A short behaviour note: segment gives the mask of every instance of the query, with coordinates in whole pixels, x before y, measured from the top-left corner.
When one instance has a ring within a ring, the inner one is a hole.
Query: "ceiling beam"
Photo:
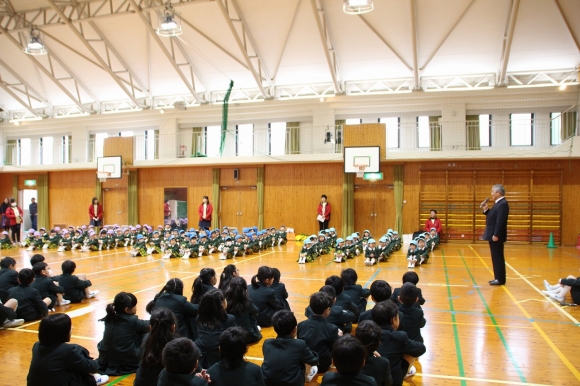
[[[10,89],[9,85],[4,82],[0,76],[0,87],[5,90],[8,94],[25,108],[34,115],[36,116],[38,115],[36,111],[27,103],[24,101],[15,93]]]
[[[23,54],[31,60],[36,66],[40,70],[56,84],[67,96],[74,103],[84,112],[89,112],[83,105],[80,99],[80,95],[78,91],[78,84],[98,103],[98,101],[73,73],[68,69],[64,63],[45,46],[47,50],[47,54],[49,61],[53,59],[59,63],[61,67],[65,70],[74,81],[77,92],[77,98],[62,84],[60,80],[55,77],[53,68],[47,69],[35,56]],[[7,30],[0,26],[0,32],[5,36],[20,50],[22,50],[22,46],[19,41],[14,38]]]
[[[579,40],[575,35],[567,18],[559,1],[560,0],[554,0],[555,3],[566,26],[576,46],[578,51],[580,52],[580,44]]]
[[[195,81],[194,74],[203,87],[206,92],[209,90],[196,68],[193,64],[193,62],[189,56],[182,43],[179,39],[175,37],[171,37],[171,42],[177,46],[183,57],[186,61],[190,68],[191,81],[195,88]]]
[[[471,0],[471,1],[460,16],[452,27],[445,36],[437,47],[423,65],[420,69],[422,71],[427,67],[430,62],[450,36],[463,19],[466,14],[471,7],[476,1],[477,0]]]
[[[143,12],[144,12],[137,4],[134,0],[128,0],[133,7],[143,24],[149,32],[151,36],[155,41],[170,63],[179,76],[180,78],[191,94],[198,102],[203,103],[204,101],[197,93],[194,87],[188,80],[181,70],[179,66],[176,62],[174,57],[169,51],[160,38]]]
[[[284,56],[293,27],[301,4],[303,0],[298,0],[296,6],[290,26],[285,40],[283,48],[272,78],[274,82],[277,76],[282,60]]]
[[[315,17],[321,41],[323,45],[325,55],[327,62],[334,86],[335,92],[337,94],[342,94],[343,92],[340,82],[340,75],[337,57],[336,53],[328,25],[328,19],[327,19],[323,0],[311,0],[312,9]],[[319,8],[318,1],[320,1],[320,6]]]
[[[108,73],[115,82],[131,100],[139,106],[143,107],[136,97],[134,88],[130,91],[120,79],[118,75],[112,70],[110,61],[107,63],[97,52],[84,36],[84,32],[80,32],[57,6],[53,0],[46,0],[54,10],[86,48],[90,51],[93,56],[100,64],[103,70]],[[116,52],[98,29],[93,22],[89,22],[91,26],[99,36],[104,44],[106,50],[110,51],[119,61],[125,68],[131,78],[136,78],[129,68],[125,65],[123,60],[118,56]],[[82,23],[81,25],[81,31],[82,29]]]
[[[44,97],[32,87],[21,77],[11,68],[3,61],[0,58],[0,65],[6,69],[11,75],[19,81],[22,86],[24,86],[27,96],[30,100],[29,90],[36,96],[32,98],[34,98],[43,103],[48,107],[52,107],[48,100]]]
[[[270,85],[271,81],[267,74],[252,38],[238,6],[235,0],[230,0],[236,10],[237,18],[235,19],[230,16],[230,11],[228,5],[228,0],[218,0],[216,1],[233,36],[242,54],[250,72],[252,75],[263,97],[266,98],[270,96],[264,88],[262,82],[265,78]],[[253,57],[257,60],[257,70],[252,61],[249,53],[248,46],[253,49],[254,53]],[[242,26],[242,33],[240,34],[232,22],[241,22]]]
[[[511,51],[511,47],[518,15],[520,0],[512,0],[508,10],[508,16],[503,38],[499,70],[497,80],[497,85],[502,86],[507,85],[507,68]]]
[[[411,19],[412,39],[413,65],[413,90],[421,90],[420,79],[418,64],[418,50],[417,31],[418,27],[417,18],[417,7],[416,0],[410,0]]]

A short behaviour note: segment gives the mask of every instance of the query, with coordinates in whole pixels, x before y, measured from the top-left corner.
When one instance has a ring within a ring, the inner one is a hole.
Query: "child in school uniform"
[[[418,264],[420,265],[419,257],[418,256],[417,245],[418,245],[416,240],[412,240],[410,243],[406,258],[408,263],[408,268],[413,268]]]
[[[270,287],[274,279],[274,273],[270,267],[263,266],[258,269],[258,273],[251,278],[251,285],[248,289],[248,294],[253,303],[258,307],[259,311],[257,318],[258,325],[261,327],[268,327],[272,326],[272,318],[275,312],[282,309],[283,307],[276,298],[275,292]]]
[[[207,370],[212,386],[265,386],[260,366],[244,360],[244,356],[247,351],[247,342],[246,331],[239,327],[230,327],[221,334],[219,341],[220,360]]]
[[[317,353],[319,358],[319,363],[318,368],[319,372],[326,372],[330,366],[332,361],[332,353],[331,355],[332,346],[339,336],[342,336],[342,331],[336,326],[330,323],[326,319],[331,311],[333,300],[331,296],[324,292],[318,292],[310,296],[310,308],[314,314],[309,319],[299,323],[297,337],[304,340],[309,348]]]
[[[135,242],[130,253],[130,255],[134,257],[141,256],[147,256],[147,250],[145,238],[142,234],[137,234],[135,238]]]
[[[350,296],[351,300],[354,304],[358,306],[359,311],[359,315],[366,310],[367,300],[370,295],[370,290],[362,287],[360,284],[357,284],[358,277],[357,272],[351,268],[347,268],[342,270],[341,274],[341,278],[343,282],[344,286],[343,294]]]
[[[281,225],[277,233],[276,234],[277,245],[279,246],[287,244],[287,234],[286,227],[283,225]]]
[[[325,281],[325,285],[330,285],[335,288],[336,298],[336,305],[342,307],[343,310],[351,311],[355,316],[357,320],[360,314],[360,310],[358,306],[353,302],[351,297],[348,294],[344,293],[344,282],[341,277],[335,275],[328,277]]]
[[[388,240],[389,240],[386,236],[382,236],[379,240],[379,244],[378,247],[379,251],[379,255],[378,262],[384,261],[386,262],[388,261],[390,256],[390,252],[388,248]]]
[[[236,277],[239,277],[239,269],[233,264],[228,264],[223,270],[221,274],[220,275],[220,280],[219,284],[218,289],[222,290],[222,292],[226,292],[232,279]]]
[[[377,324],[370,320],[366,320],[358,324],[355,333],[356,338],[361,342],[366,349],[367,354],[364,366],[360,372],[375,379],[377,386],[392,386],[392,378],[389,360],[380,356],[376,351],[379,346],[382,333],[381,329]]]
[[[35,230],[31,228],[32,229],[29,229],[28,233],[24,240],[21,244],[22,247],[26,247],[27,248],[31,246],[34,241],[34,236]]]
[[[215,289],[204,294],[199,305],[199,314],[197,320],[197,330],[198,336],[195,342],[202,354],[200,364],[202,368],[206,369],[212,366],[219,361],[220,357],[219,348],[219,337],[227,328],[236,326],[235,316],[226,313],[227,303],[223,294],[220,290]]]
[[[11,299],[4,303],[0,302],[0,330],[3,329],[17,327],[24,323],[24,319],[18,319],[17,317],[16,310],[18,306],[18,303],[16,299]]]
[[[365,260],[364,264],[367,266],[371,266],[376,264],[377,263],[380,256],[381,251],[380,250],[376,245],[376,241],[374,239],[370,238],[369,240],[368,238],[368,243],[364,251],[365,255]]]
[[[55,285],[54,278],[49,277],[50,269],[47,263],[43,262],[38,262],[33,265],[32,270],[34,274],[34,280],[31,285],[31,287],[37,289],[42,299],[48,298],[52,301],[48,305],[49,310],[53,310],[56,305],[61,306],[67,305],[71,303],[70,301],[63,299],[64,289],[56,284]]]
[[[186,337],[193,340],[197,338],[197,331],[195,321],[199,311],[199,305],[190,303],[183,294],[183,290],[184,286],[182,281],[177,278],[169,279],[159,293],[155,295],[154,299],[147,304],[146,311],[151,314],[156,310],[161,308],[165,308],[171,311],[174,315],[177,321],[177,330],[176,332],[179,336]]]
[[[293,313],[286,310],[282,310],[275,313],[273,317],[273,323],[274,329],[277,335],[276,339],[267,339],[264,343],[262,348],[264,360],[262,364],[262,373],[264,380],[266,386],[275,386],[281,384],[289,386],[303,386],[305,382],[310,382],[318,372],[317,365],[319,361],[318,354],[309,348],[304,340],[300,339],[296,339],[297,331],[297,322]],[[308,365],[308,372],[305,365]]]
[[[427,264],[429,259],[429,250],[426,246],[426,241],[423,235],[420,235],[418,239],[417,258],[419,261],[420,265]]]
[[[161,253],[161,239],[159,236],[159,231],[154,231],[152,237],[147,241],[146,245],[147,249],[147,253],[148,255]]]
[[[44,244],[44,240],[40,232],[34,232],[34,238],[26,250],[29,251],[37,250],[42,249]]]
[[[251,249],[253,253],[258,253],[260,250],[258,235],[254,232],[252,231],[250,234],[251,241],[248,243],[248,247]]]
[[[16,247],[14,246],[9,238],[9,235],[7,231],[3,231],[0,235],[0,249],[12,249]]]
[[[203,378],[206,375],[204,370],[196,375],[195,371],[198,366],[199,354],[199,350],[193,342],[186,338],[177,338],[167,343],[163,350],[162,357],[162,361],[164,368],[159,374],[157,386],[204,386],[208,384],[207,380]]]
[[[346,237],[345,242],[345,247],[344,251],[346,260],[347,259],[352,259],[357,256],[356,255],[356,246],[354,243],[354,239],[351,235]]]
[[[204,294],[211,291],[216,289],[215,284],[217,284],[217,279],[215,270],[212,268],[202,268],[199,275],[194,281],[192,287],[192,295],[190,299],[191,303],[199,305]]]
[[[401,239],[400,239],[397,231],[393,231],[393,251],[397,251],[401,249],[402,245]]]
[[[13,287],[18,286],[18,274],[15,268],[16,262],[13,258],[9,257],[4,257],[0,262],[0,301],[4,303],[8,300],[8,293],[9,289]]]
[[[162,257],[162,259],[177,258],[178,258],[182,257],[179,244],[178,245],[177,238],[174,236],[170,236],[169,241],[169,246],[165,248],[165,253]]]
[[[91,290],[92,283],[88,280],[84,274],[74,275],[76,265],[72,260],[67,260],[62,263],[61,267],[63,274],[59,276],[58,283],[64,290],[63,297],[73,303],[78,303],[85,299],[90,299],[95,297],[100,292],[97,290]]]
[[[60,237],[57,233],[55,229],[51,229],[49,232],[48,238],[46,240],[44,246],[43,244],[43,249],[54,249],[58,248],[58,245],[60,241]]]
[[[313,245],[311,240],[307,238],[304,242],[304,245],[300,252],[298,262],[300,264],[309,263],[315,260],[317,253],[316,249],[311,245]]]
[[[246,332],[247,343],[255,343],[262,339],[261,330],[257,323],[258,308],[251,300],[248,295],[247,284],[244,278],[240,277],[233,277],[226,289],[225,296],[227,302],[227,306],[226,310],[228,314],[233,315],[235,318],[236,325],[244,329]]]
[[[372,318],[375,323],[381,327],[382,333],[382,337],[381,342],[377,350],[380,355],[388,359],[391,365],[391,373],[394,386],[401,386],[404,378],[408,378],[416,373],[416,369],[413,365],[415,358],[421,356],[427,351],[423,343],[410,340],[406,332],[397,330],[399,326],[399,310],[393,301],[387,300],[376,305],[373,309],[372,314]]]
[[[102,340],[98,343],[97,347],[99,352],[99,372],[109,375],[122,375],[136,372],[139,365],[141,354],[141,345],[143,337],[150,330],[149,325],[149,321],[139,319],[136,315],[137,298],[131,293],[121,292],[115,296],[113,303],[106,306],[106,316],[98,321],[105,322],[105,327]]]
[[[89,231],[88,234],[88,238],[85,238],[84,243],[84,244],[81,248],[81,252],[97,251],[101,249],[101,244],[97,234],[93,231]]]
[[[336,243],[334,255],[334,262],[341,263],[346,261],[346,257],[345,250],[346,250],[345,243],[344,239],[340,238],[338,238],[337,240],[336,238]]]
[[[392,289],[388,282],[381,280],[374,280],[370,287],[370,296],[375,305],[379,303],[390,299],[392,295]],[[371,309],[362,312],[358,320],[359,323],[365,320],[372,320],[371,311],[373,310]]]
[[[26,267],[18,272],[18,277],[19,285],[8,290],[8,299],[15,299],[18,303],[18,307],[16,311],[17,317],[26,321],[36,320],[48,314],[48,307],[51,303],[51,299],[47,297],[41,298],[40,293],[29,285],[34,281],[34,272]]]
[[[431,244],[432,244],[431,250],[434,250],[439,246],[440,242],[440,237],[438,233],[437,232],[436,228],[431,228],[430,231]]]
[[[72,250],[72,245],[73,241],[68,230],[64,229],[61,234],[62,234],[62,237],[59,242],[57,251],[59,252],[68,251]]]
[[[282,309],[290,310],[289,304],[287,300],[288,296],[288,293],[286,289],[285,284],[280,282],[281,274],[280,270],[276,268],[272,268],[273,274],[274,274],[274,278],[273,282],[270,287],[275,292],[276,298],[280,304],[284,308]]]
[[[356,317],[351,311],[343,310],[342,307],[336,305],[336,293],[334,287],[326,285],[321,287],[319,291],[327,293],[332,299],[332,304],[330,312],[326,320],[330,323],[338,327],[343,333],[348,334],[352,331],[352,323],[356,321]],[[308,318],[312,317],[314,313],[309,305],[305,311],[305,316]]]
[[[413,271],[408,271],[403,274],[402,279],[402,285],[409,282],[417,286],[418,282],[419,282],[419,278],[418,274]],[[401,287],[394,289],[392,294],[389,298],[398,306],[402,305],[399,299]],[[425,299],[422,295],[422,292],[420,288],[416,287],[418,292],[417,298],[418,297],[417,303],[420,307],[425,303]]]
[[[74,236],[72,237],[73,241],[72,245],[71,250],[74,250],[78,248],[81,248],[84,244],[85,237],[83,233],[82,229],[77,229],[75,232]]]
[[[72,330],[71,318],[67,314],[56,313],[48,316],[41,320],[38,331],[38,341],[32,347],[32,358],[27,379],[27,386],[51,386],[74,385],[102,385],[108,382],[109,377],[97,373],[98,362],[90,357],[88,350],[78,344],[69,344]]]
[[[362,371],[367,355],[366,349],[358,339],[350,335],[346,335],[337,340],[332,349],[332,358],[338,372],[328,372],[324,374],[321,386],[377,386],[375,379],[363,373]]]
[[[399,311],[405,315],[405,326],[404,330],[411,340],[423,343],[423,339],[421,335],[421,329],[425,326],[426,322],[422,308],[418,303],[418,296],[419,292],[417,287],[413,283],[407,282],[401,288],[398,299],[401,304],[399,306]]]

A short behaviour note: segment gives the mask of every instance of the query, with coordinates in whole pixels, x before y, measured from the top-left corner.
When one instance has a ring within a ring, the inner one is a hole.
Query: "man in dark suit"
[[[486,215],[486,227],[484,232],[483,239],[489,242],[494,272],[494,279],[488,283],[491,285],[504,285],[506,282],[506,273],[504,251],[504,244],[507,239],[507,227],[509,212],[509,206],[505,197],[505,190],[502,184],[497,184],[492,187],[491,193],[492,199],[496,202],[490,210],[486,203],[482,206],[484,214]]]

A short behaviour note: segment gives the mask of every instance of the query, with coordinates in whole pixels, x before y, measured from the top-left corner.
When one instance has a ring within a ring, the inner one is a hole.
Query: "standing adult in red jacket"
[[[442,225],[440,219],[437,218],[437,211],[433,208],[430,212],[430,218],[426,221],[425,226],[425,230],[426,232],[430,232],[431,228],[435,228],[438,235],[439,234],[440,234],[442,230]]]
[[[90,225],[92,225],[96,228],[95,232],[98,232],[98,228],[102,226],[103,216],[103,208],[99,201],[96,197],[93,197],[92,202],[88,209],[88,211],[90,218]]]
[[[204,229],[209,230],[211,226],[213,208],[209,200],[208,196],[204,196],[202,203],[198,208],[199,220],[199,226],[200,230]]]
[[[327,202],[327,198],[326,194],[321,196],[321,201],[318,207],[318,218],[320,229],[321,231],[327,229],[328,229],[329,219],[330,221],[331,208],[330,204]]]
[[[17,206],[15,199],[11,197],[10,202],[10,206],[6,209],[5,214],[6,218],[9,220],[9,224],[12,232],[12,239],[13,243],[20,243],[20,232],[23,215],[23,212],[21,208]]]

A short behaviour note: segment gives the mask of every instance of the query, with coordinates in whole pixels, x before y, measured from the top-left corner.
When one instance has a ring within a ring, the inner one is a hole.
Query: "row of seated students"
[[[438,247],[440,242],[439,236],[436,231],[436,228],[431,228],[429,232],[425,232],[419,235],[410,242],[407,256],[408,268],[414,268],[428,263],[430,257],[430,253]]]

